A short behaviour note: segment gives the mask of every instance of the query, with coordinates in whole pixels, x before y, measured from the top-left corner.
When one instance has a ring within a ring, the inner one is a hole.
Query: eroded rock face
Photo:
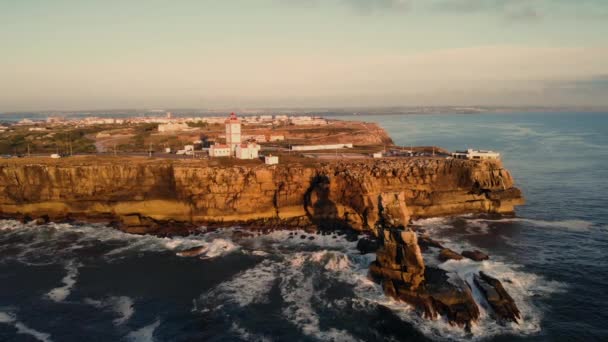
[[[423,281],[425,268],[421,252],[417,242],[417,236],[412,230],[407,231],[392,229],[387,229],[382,231],[382,246],[376,253],[377,259],[370,267],[370,272],[374,275],[384,279],[389,279],[397,282],[401,286],[405,286],[409,289],[416,290]]]
[[[445,271],[435,268],[426,268],[422,256],[416,233],[410,230],[387,229],[383,231],[383,246],[377,252],[377,259],[370,266],[370,272],[373,277],[381,280],[386,294],[415,306],[427,318],[434,319],[441,315],[447,317],[450,323],[469,328],[470,324],[479,318],[479,310],[473,298],[469,287],[463,280],[452,277],[449,282]]]
[[[474,276],[473,282],[469,284],[452,272],[449,276],[446,271],[435,267],[425,267],[421,252],[420,244],[434,247],[441,246],[439,242],[426,237],[419,239],[414,231],[407,229],[391,229],[382,229],[381,239],[383,245],[377,252],[377,259],[370,266],[370,273],[372,277],[382,283],[385,294],[414,306],[423,316],[429,319],[435,319],[441,316],[447,318],[449,323],[460,326],[467,330],[471,329],[471,324],[478,320],[480,316],[479,307],[473,297],[471,287],[476,286],[485,297],[492,309],[492,314],[498,321],[511,321],[517,323],[520,318],[520,313],[514,301],[504,288],[500,281],[482,272]],[[443,248],[437,256],[443,260],[461,260],[463,256],[447,248]]]
[[[494,311],[498,319],[509,321],[516,322],[520,319],[520,312],[512,297],[507,292],[499,280],[488,275],[481,271],[479,274],[474,276],[474,283],[480,288],[486,299]]]
[[[57,162],[39,159],[26,163],[9,160],[0,162],[0,216],[37,218],[47,214],[51,220],[76,219],[115,221],[140,232],[154,232],[168,222],[194,225],[207,224],[228,225],[251,222],[261,225],[294,226],[301,227],[325,222],[360,230],[373,230],[382,220],[396,226],[407,225],[409,219],[467,213],[497,213],[510,212],[523,200],[508,171],[497,161],[479,161],[432,159],[391,159],[324,163],[306,166],[298,164],[219,167],[214,167],[196,162],[157,160],[135,162],[123,159],[75,157]]]
[[[438,257],[441,261],[454,260],[459,260],[463,259],[463,256],[452,250],[448,248],[443,248],[445,249],[442,249]]]
[[[464,251],[461,253],[463,257],[465,257],[475,261],[481,261],[488,260],[489,256],[486,254],[478,250],[473,250],[475,251]]]

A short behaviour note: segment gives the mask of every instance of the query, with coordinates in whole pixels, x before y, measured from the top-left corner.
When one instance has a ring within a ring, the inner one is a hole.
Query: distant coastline
[[[196,115],[201,116],[211,116],[238,111],[242,115],[275,114],[298,114],[302,113],[327,116],[362,115],[410,115],[443,114],[486,114],[519,113],[608,113],[608,106],[556,106],[552,107],[546,106],[387,106],[385,107],[279,107],[257,108],[229,108],[207,109],[185,108],[166,108],[160,109],[148,108],[98,109],[63,110],[46,109],[46,110],[0,111],[0,121],[15,121],[27,118],[43,118],[47,116],[63,115],[67,117],[93,116],[124,117],[122,116],[144,115],[149,116],[164,115],[165,111],[171,111],[176,117]]]

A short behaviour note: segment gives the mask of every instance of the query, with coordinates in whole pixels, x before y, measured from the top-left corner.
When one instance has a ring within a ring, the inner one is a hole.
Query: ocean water
[[[468,334],[440,319],[428,322],[409,307],[384,296],[380,287],[367,278],[367,268],[375,255],[361,255],[352,236],[343,234],[318,235],[301,232],[278,231],[267,235],[244,235],[237,227],[199,235],[175,238],[129,235],[101,225],[50,224],[41,226],[0,220],[0,341],[325,341],[419,341],[444,340],[541,341],[571,340],[596,341],[608,339],[608,256],[608,114],[557,113],[453,115],[361,116],[343,118],[377,122],[387,129],[398,145],[438,145],[449,149],[478,148],[498,150],[529,202],[518,209],[517,218],[486,218],[473,215],[422,220],[415,222],[454,250],[477,248],[490,254],[491,260],[480,263],[464,260],[441,263],[428,254],[425,261],[469,280],[480,269],[501,279],[523,313],[520,324],[497,324],[483,306],[480,320]],[[180,257],[177,252],[196,246],[204,246],[198,257]]]

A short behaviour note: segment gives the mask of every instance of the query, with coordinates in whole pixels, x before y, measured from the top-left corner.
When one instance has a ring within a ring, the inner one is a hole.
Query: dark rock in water
[[[50,219],[48,215],[43,215],[45,216],[40,217],[35,220],[36,225],[40,225],[47,224],[50,222]]]
[[[454,260],[459,260],[463,259],[463,256],[452,250],[448,248],[443,248],[445,249],[442,249],[438,257],[441,261]]]
[[[461,255],[475,261],[482,261],[490,259],[488,258],[490,257],[486,254],[478,250],[473,250],[475,251],[463,251]]]
[[[314,240],[315,238],[315,236],[312,236],[308,237],[308,240]]]
[[[520,312],[514,301],[504,288],[499,280],[488,275],[481,271],[479,274],[474,276],[474,281],[481,291],[499,319],[510,321],[517,323],[520,318]]]
[[[306,239],[306,235],[300,235],[301,240],[302,239]]]
[[[429,268],[425,267],[416,233],[410,230],[383,230],[381,236],[383,245],[377,252],[377,259],[370,266],[370,273],[374,278],[382,280],[384,292],[390,296],[408,303],[417,308],[426,318],[433,319],[440,315],[446,317],[450,323],[470,329],[471,323],[479,319],[479,309],[472,296],[471,291],[467,284],[461,279],[452,277],[448,280],[447,272],[436,268]]]
[[[422,250],[425,251],[430,247],[436,247],[434,248],[444,249],[443,245],[439,242],[431,238],[427,235],[422,235],[418,237],[418,242]]]
[[[32,221],[32,219],[29,215],[25,215],[21,217],[19,221],[21,222],[19,223],[25,224]]]
[[[357,248],[360,252],[362,254],[366,254],[376,252],[380,246],[379,242],[377,239],[370,237],[363,237],[358,241],[357,246]]]

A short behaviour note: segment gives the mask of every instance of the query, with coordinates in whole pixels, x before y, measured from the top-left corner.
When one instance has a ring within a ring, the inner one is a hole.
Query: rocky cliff
[[[510,173],[497,161],[473,161],[432,158],[424,159],[391,159],[309,164],[294,163],[272,166],[257,164],[234,166],[211,166],[201,161],[96,157],[76,157],[59,161],[41,159],[8,160],[0,163],[0,216],[62,219],[111,220],[121,222],[126,229],[139,232],[154,232],[164,226],[175,224],[197,225],[204,224],[226,225],[258,222],[267,225],[311,225],[324,226],[343,225],[359,230],[373,229],[383,222],[393,226],[406,225],[411,218],[468,213],[498,213],[513,212],[514,206],[522,203],[521,193],[514,185]]]

